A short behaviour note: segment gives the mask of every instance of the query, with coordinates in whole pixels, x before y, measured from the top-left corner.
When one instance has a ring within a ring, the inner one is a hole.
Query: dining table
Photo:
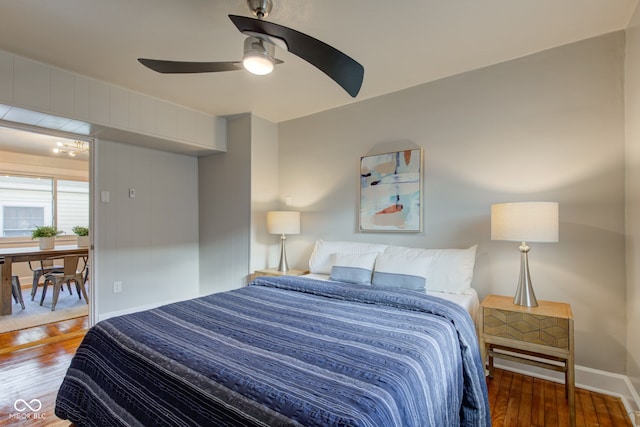
[[[11,288],[12,266],[14,263],[21,262],[36,261],[60,257],[65,260],[64,266],[65,274],[74,274],[77,267],[77,257],[75,263],[66,261],[74,259],[70,255],[83,256],[88,256],[88,247],[79,247],[76,245],[62,245],[49,249],[41,249],[38,247],[0,248],[0,260],[2,260],[1,289],[1,293],[0,316],[9,315],[12,313],[12,295]]]

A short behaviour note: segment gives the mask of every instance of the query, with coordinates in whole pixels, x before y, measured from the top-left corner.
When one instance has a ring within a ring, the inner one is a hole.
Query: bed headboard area
[[[408,289],[460,294],[471,288],[475,263],[477,244],[465,249],[435,249],[413,248],[381,244],[344,241],[331,241],[317,240],[309,260],[309,273],[329,275],[333,280],[382,287],[395,286]]]

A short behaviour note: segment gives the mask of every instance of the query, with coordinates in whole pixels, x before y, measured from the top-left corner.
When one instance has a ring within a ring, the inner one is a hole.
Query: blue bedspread
[[[91,328],[73,359],[57,397],[55,414],[80,426],[274,426],[295,425],[318,426],[490,426],[490,419],[486,385],[473,323],[465,310],[450,302],[411,291],[385,290],[294,277],[258,278],[251,286],[103,321]]]

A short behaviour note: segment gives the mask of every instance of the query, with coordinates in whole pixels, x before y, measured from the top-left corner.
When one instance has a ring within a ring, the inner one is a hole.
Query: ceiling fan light
[[[254,37],[248,37],[244,43],[244,53],[242,61],[243,66],[245,69],[253,74],[260,75],[265,75],[272,72],[275,64],[274,59],[275,47],[269,44],[265,44],[261,39]]]

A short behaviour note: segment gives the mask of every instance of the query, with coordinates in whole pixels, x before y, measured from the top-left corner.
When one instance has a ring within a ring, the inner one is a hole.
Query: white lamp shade
[[[558,202],[519,202],[517,203],[507,203],[495,204],[491,206],[491,240],[497,240],[528,242],[557,242],[559,237]]]
[[[267,229],[270,234],[300,234],[300,212],[292,211],[271,211],[267,213]]]

